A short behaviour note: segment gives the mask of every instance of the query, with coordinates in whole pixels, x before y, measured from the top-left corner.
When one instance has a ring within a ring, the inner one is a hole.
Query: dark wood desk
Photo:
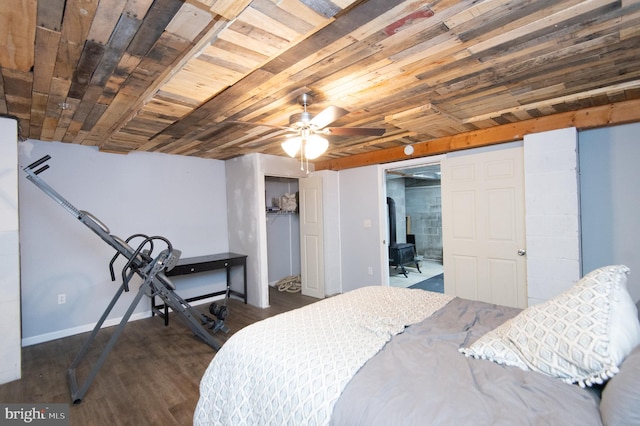
[[[226,294],[228,288],[230,295],[234,295],[242,298],[245,304],[247,303],[247,272],[246,263],[247,255],[227,252],[217,254],[178,259],[179,260],[172,270],[165,272],[166,277],[185,275],[222,269],[226,269],[226,279],[227,289],[184,299],[189,302]],[[231,289],[231,268],[235,266],[243,266],[243,292]],[[155,297],[152,297],[152,316],[156,314],[164,318],[165,325],[168,325],[168,307],[163,304],[155,305]]]

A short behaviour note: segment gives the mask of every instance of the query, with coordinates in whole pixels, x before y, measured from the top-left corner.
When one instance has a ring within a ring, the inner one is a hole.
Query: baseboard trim
[[[98,322],[93,323],[42,334],[21,339],[22,347],[30,346],[79,334],[92,331],[97,323]],[[190,302],[191,307],[222,299],[224,299],[224,296],[218,296]],[[129,321],[134,321],[151,317],[151,310],[132,314]],[[102,327],[104,328],[118,325],[121,321],[122,317],[111,319],[106,319]]]
[[[94,330],[96,323],[88,324],[38,335],[22,339],[22,347],[25,347],[58,339],[75,335]],[[151,317],[151,311],[132,314],[129,321],[133,321]],[[105,320],[102,328],[118,325],[121,321],[122,317],[111,319]]]

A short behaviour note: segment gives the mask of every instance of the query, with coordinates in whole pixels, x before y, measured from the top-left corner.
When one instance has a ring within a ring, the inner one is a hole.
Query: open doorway
[[[444,293],[442,221],[440,164],[424,164],[386,170],[386,184],[389,239],[389,286],[418,288]]]
[[[268,282],[270,286],[282,291],[293,293],[301,291],[300,273],[301,269],[300,250],[300,224],[298,212],[298,199],[299,183],[298,179],[290,178],[265,176],[265,191],[267,251],[268,267]]]

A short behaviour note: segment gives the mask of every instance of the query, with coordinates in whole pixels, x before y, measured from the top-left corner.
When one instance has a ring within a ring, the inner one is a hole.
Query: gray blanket
[[[499,365],[490,361],[467,358],[458,352],[458,348],[472,343],[485,333],[517,314],[520,310],[456,298],[424,321],[410,327],[403,333],[394,337],[381,351],[364,365],[345,388],[333,411],[332,425],[531,425],[601,425],[599,410],[599,397],[595,391],[568,384],[541,374]]]

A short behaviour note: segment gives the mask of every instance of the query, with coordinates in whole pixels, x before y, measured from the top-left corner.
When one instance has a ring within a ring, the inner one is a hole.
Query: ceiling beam
[[[613,96],[628,90],[635,90],[640,89],[640,80],[633,81],[607,86],[560,97],[513,107],[507,108],[489,113],[467,118],[461,121],[465,123],[470,123],[482,121],[495,118],[507,114],[511,114],[523,111],[528,111],[550,107],[564,103],[576,102],[582,99],[586,99],[601,96]]]
[[[405,146],[401,146],[377,150],[345,157],[324,160],[315,162],[315,170],[340,170],[370,165],[387,163],[415,158],[419,158],[461,150],[521,140],[525,135],[564,128],[575,127],[580,130],[617,125],[635,122],[640,122],[640,100],[630,100],[601,106],[593,107],[526,120],[458,134],[413,144],[414,152],[409,156],[404,153]]]

